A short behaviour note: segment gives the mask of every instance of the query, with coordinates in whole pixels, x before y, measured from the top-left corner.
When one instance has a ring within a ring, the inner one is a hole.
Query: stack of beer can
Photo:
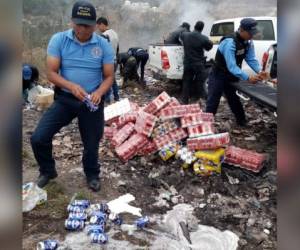
[[[87,215],[86,211],[90,206],[90,202],[87,200],[75,200],[69,204],[67,208],[67,210],[69,213],[68,217],[65,221],[65,228],[68,230],[72,231],[76,231],[83,230],[84,227],[87,220]]]
[[[89,222],[89,226],[87,228],[87,233],[90,237],[92,243],[104,244],[108,241],[108,237],[105,232],[105,230],[106,224],[110,215],[110,211],[108,205],[104,203],[100,203],[102,204],[95,204],[91,205],[89,209],[87,211],[88,215],[90,218]]]

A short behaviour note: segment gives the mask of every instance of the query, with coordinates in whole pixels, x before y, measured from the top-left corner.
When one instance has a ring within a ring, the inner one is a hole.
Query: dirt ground
[[[132,204],[143,209],[143,215],[163,215],[176,204],[184,202],[192,205],[200,224],[212,226],[222,230],[231,230],[240,237],[239,249],[277,249],[276,207],[277,187],[276,154],[277,126],[277,121],[272,113],[250,102],[244,104],[250,123],[247,128],[240,128],[235,125],[233,116],[228,107],[227,102],[222,100],[216,119],[216,125],[218,132],[226,131],[230,132],[232,143],[237,146],[269,154],[269,161],[258,175],[235,167],[223,166],[221,176],[203,177],[195,176],[191,170],[183,171],[180,163],[175,160],[164,162],[156,155],[148,157],[136,157],[124,165],[114,154],[107,141],[102,139],[99,152],[101,161],[101,174],[102,188],[99,193],[93,193],[87,189],[81,163],[81,157],[82,145],[77,127],[77,121],[64,128],[55,137],[53,143],[59,177],[53,181],[46,187],[48,194],[48,202],[23,215],[23,249],[35,249],[38,241],[54,237],[63,241],[68,232],[64,228],[64,221],[67,216],[66,208],[72,196],[76,193],[78,198],[86,198],[94,202],[109,201],[118,197],[123,194],[130,193],[137,198]],[[38,166],[34,159],[29,139],[43,112],[32,109],[23,109],[23,183],[36,180],[38,173]],[[121,98],[128,98],[138,103],[142,106],[166,89],[170,96],[179,97],[178,85],[158,81],[154,84],[147,85],[146,89],[131,87],[121,90]],[[165,206],[158,206],[154,204],[162,189],[167,190],[174,186],[180,198],[176,199],[167,199]],[[140,240],[121,231],[113,237],[129,241],[139,249],[147,249],[152,245],[150,241]],[[149,226],[156,228],[154,223]]]

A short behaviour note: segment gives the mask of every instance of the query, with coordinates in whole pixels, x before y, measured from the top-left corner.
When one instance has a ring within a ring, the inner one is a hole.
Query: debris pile
[[[187,168],[192,165],[195,173],[202,175],[208,175],[221,172],[221,165],[224,161],[228,164],[247,169],[255,172],[259,172],[267,158],[266,154],[261,154],[247,150],[241,149],[230,145],[230,136],[228,132],[217,133],[214,124],[214,114],[203,112],[199,104],[181,105],[177,99],[169,96],[166,92],[163,92],[144,107],[140,107],[126,99],[111,105],[105,108],[105,120],[107,125],[104,131],[105,138],[110,140],[111,144],[119,158],[124,162],[126,162],[136,156],[145,156],[159,152],[160,157],[165,161],[169,160],[173,156],[183,161],[183,167]]]

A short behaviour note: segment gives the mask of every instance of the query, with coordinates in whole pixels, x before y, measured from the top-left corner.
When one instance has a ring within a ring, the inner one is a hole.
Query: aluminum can
[[[37,244],[37,250],[53,250],[57,249],[58,245],[58,241],[54,240],[44,240],[46,241],[42,241]]]
[[[135,223],[138,229],[139,228],[141,229],[145,227],[149,224],[149,219],[146,215],[146,217],[143,217],[136,220]]]
[[[108,236],[104,233],[93,233],[89,236],[91,237],[91,241],[92,243],[105,244],[108,240]]]
[[[85,224],[85,222],[81,220],[73,220],[67,219],[65,222],[65,228],[68,230],[74,231],[81,230],[84,228]]]
[[[105,227],[104,229],[104,225],[91,225],[87,227],[87,234],[90,235],[94,233],[95,234],[104,233]]]
[[[84,207],[84,208],[88,208],[90,205],[90,201],[88,200],[75,200],[69,205]]]
[[[68,205],[67,210],[69,213],[84,213],[86,209],[84,207],[78,206]]]
[[[83,220],[83,221],[87,220],[87,214],[85,213],[70,213],[68,217],[68,219],[73,220]]]

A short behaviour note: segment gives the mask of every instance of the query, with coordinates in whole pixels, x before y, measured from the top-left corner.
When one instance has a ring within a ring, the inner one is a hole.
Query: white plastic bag
[[[28,100],[30,104],[31,105],[35,105],[45,107],[47,107],[51,105],[54,99],[54,92],[52,89],[41,87],[43,86],[37,85],[28,91]]]
[[[239,237],[234,233],[228,230],[223,232],[216,228],[204,225],[200,225],[195,217],[194,218],[193,212],[194,208],[188,204],[181,204],[174,206],[172,210],[168,211],[164,218],[162,226],[165,232],[168,232],[171,236],[167,234],[163,234],[155,240],[150,248],[152,250],[166,249],[175,250],[236,250],[238,246]],[[188,242],[180,225],[180,222],[184,222],[188,228],[192,228],[195,230],[189,230],[189,238],[191,243]]]
[[[31,182],[23,185],[22,196],[22,211],[24,212],[28,212],[32,210],[35,206],[40,204],[46,201],[47,199],[47,192],[44,190],[38,187],[35,183]]]
[[[108,206],[112,213],[116,214],[125,213],[130,213],[137,216],[141,217],[142,216],[141,212],[141,208],[138,208],[127,204],[135,200],[135,198],[133,195],[129,194],[124,194],[126,195],[121,196],[118,198],[107,203]]]

